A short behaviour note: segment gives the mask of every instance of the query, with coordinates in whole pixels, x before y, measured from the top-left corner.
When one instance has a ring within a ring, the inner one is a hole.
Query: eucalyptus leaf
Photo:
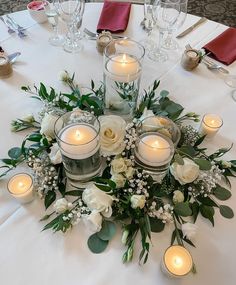
[[[199,206],[198,202],[194,201],[196,202],[194,202],[191,204],[190,205],[192,210],[193,222],[195,223],[197,219],[199,212]]]
[[[160,96],[164,98],[168,96],[169,94],[170,93],[166,90],[162,90],[160,93]]]
[[[177,154],[175,154],[174,158],[175,162],[179,164],[180,165],[184,165],[184,161],[181,155]]]
[[[211,162],[205,159],[200,159],[196,158],[198,159],[194,159],[194,162],[198,165],[199,165],[200,170],[206,170],[206,171],[211,169],[212,165]]]
[[[17,147],[13,147],[15,148],[11,148],[8,152],[8,156],[13,159],[17,159],[21,156],[22,152],[21,153],[21,148]]]
[[[226,218],[230,219],[234,217],[234,213],[232,209],[228,206],[224,205],[220,205],[220,207],[219,207],[221,215]]]
[[[213,207],[204,205],[200,205],[200,211],[203,217],[204,217],[209,220],[212,224],[214,227],[214,214],[215,212]]]
[[[110,221],[106,221],[104,220],[102,224],[102,229],[97,234],[97,236],[101,239],[105,241],[111,240],[115,234],[116,232],[116,228],[114,223]]]
[[[91,251],[96,254],[102,253],[106,248],[109,242],[110,241],[100,239],[97,234],[96,232],[95,234],[91,235],[88,240],[87,243],[88,246]]]
[[[180,202],[182,203],[178,203],[174,206],[174,210],[177,215],[183,216],[185,217],[190,216],[192,215],[192,211],[190,207],[188,202]]]
[[[162,221],[162,220],[155,218],[149,217],[151,229],[152,232],[157,232],[155,233],[163,231],[165,227],[165,225]]]
[[[231,192],[225,188],[219,185],[217,185],[213,192],[213,193],[217,199],[224,201],[225,200],[229,199],[231,196]]]

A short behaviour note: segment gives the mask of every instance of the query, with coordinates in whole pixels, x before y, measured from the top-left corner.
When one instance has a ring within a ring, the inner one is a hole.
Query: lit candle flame
[[[22,188],[24,185],[24,183],[23,182],[19,182],[18,185],[18,186]]]
[[[156,141],[152,143],[152,147],[158,148],[159,146],[160,148],[160,144],[158,140],[156,140]]]
[[[183,262],[181,258],[179,257],[175,257],[174,260],[174,264],[178,267],[182,266]]]

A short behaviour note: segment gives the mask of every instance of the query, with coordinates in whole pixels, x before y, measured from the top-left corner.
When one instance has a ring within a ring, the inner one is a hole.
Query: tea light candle
[[[7,77],[12,74],[13,70],[11,65],[7,57],[6,57],[0,53],[0,78],[4,78]]]
[[[136,80],[139,76],[140,70],[140,66],[136,59],[126,54],[121,54],[123,55],[117,55],[113,57],[108,61],[107,65],[107,69],[112,75],[113,73],[113,79],[114,81],[123,82],[130,82]]]
[[[205,114],[202,120],[200,131],[202,135],[207,135],[207,137],[212,137],[216,134],[223,124],[223,122],[219,115],[213,114]]]
[[[193,261],[191,255],[187,249],[181,246],[177,245],[172,245],[174,246],[171,246],[166,250],[161,264],[161,268],[164,273],[169,276],[174,277],[180,277],[188,274],[192,269],[193,265]]]
[[[188,57],[193,58],[197,58],[199,56],[197,52],[194,50],[187,50],[186,54],[187,54]]]
[[[156,164],[160,164],[158,163],[164,162],[170,158],[171,153],[171,149],[170,144],[167,140],[162,137],[158,135],[150,134],[151,135],[147,135],[142,138],[141,139],[138,145],[138,149],[139,159],[145,164],[151,165]]]
[[[68,157],[72,158],[73,159],[83,159],[87,158],[91,156],[98,150],[99,146],[98,141],[94,138],[98,135],[94,128],[88,125],[82,124],[74,124],[76,125],[71,125],[67,126],[60,131],[59,136],[61,141],[60,145],[62,153],[63,155],[63,153]]]
[[[32,177],[28,174],[24,173],[20,173],[15,175],[9,180],[8,185],[8,190],[12,195],[14,197],[22,203],[22,204],[31,202],[34,198],[33,185],[33,181]]]

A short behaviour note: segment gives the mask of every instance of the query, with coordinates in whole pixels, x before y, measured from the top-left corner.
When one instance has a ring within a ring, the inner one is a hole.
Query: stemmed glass
[[[167,36],[164,40],[162,46],[164,48],[168,50],[175,50],[179,47],[178,43],[174,40],[173,36],[173,32],[180,28],[183,24],[185,21],[187,14],[187,12],[188,0],[179,0],[180,4],[180,13],[175,23],[169,28]]]
[[[80,14],[82,10],[82,7],[84,7],[84,0],[55,0],[54,3],[57,12],[61,19],[67,23],[68,31],[66,36],[66,40],[63,47],[65,51],[72,53],[74,53],[79,52],[82,48],[82,46],[79,40],[76,36],[76,31],[75,27],[77,19]]]
[[[58,33],[58,15],[56,11],[54,6],[51,4],[45,6],[45,14],[47,15],[48,21],[52,26],[53,30],[53,34],[49,39],[49,43],[52,45],[56,46],[60,46],[62,45],[64,41],[64,37]]]
[[[164,32],[169,30],[171,26],[173,26],[177,20],[179,16],[180,12],[180,4],[179,0],[155,0],[154,4],[153,5],[153,18],[157,27],[159,31],[159,43],[154,49],[149,52],[148,57],[152,60],[158,62],[163,62],[167,60],[168,59],[168,55],[164,52],[161,49]]]

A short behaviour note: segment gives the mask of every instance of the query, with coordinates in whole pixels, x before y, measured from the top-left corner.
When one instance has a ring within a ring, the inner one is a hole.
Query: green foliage
[[[212,224],[214,227],[214,216],[215,212],[213,207],[212,206],[208,206],[201,204],[200,207],[200,212],[202,216],[209,220]]]
[[[231,196],[231,192],[225,188],[219,185],[217,185],[216,188],[215,188],[213,193],[217,199],[224,201],[224,200],[228,200]]]
[[[192,215],[192,211],[188,202],[180,202],[182,203],[177,203],[174,207],[174,211],[177,215],[185,217],[190,216]]]
[[[96,254],[102,253],[106,248],[107,247],[109,242],[108,240],[104,240],[100,239],[97,233],[96,233],[92,235],[91,235],[88,240],[87,243],[88,246],[91,251],[92,252]]]
[[[229,207],[225,205],[220,205],[220,207],[219,207],[221,215],[226,218],[230,219],[234,217],[234,215],[233,210]]]
[[[102,229],[97,234],[97,236],[101,239],[105,241],[108,241],[112,239],[116,232],[116,228],[114,223],[113,222],[104,220],[102,224]]]
[[[154,232],[158,233],[159,232],[163,231],[165,227],[165,223],[161,222],[163,221],[156,218],[151,218],[151,217],[149,218],[150,222],[151,231]]]

